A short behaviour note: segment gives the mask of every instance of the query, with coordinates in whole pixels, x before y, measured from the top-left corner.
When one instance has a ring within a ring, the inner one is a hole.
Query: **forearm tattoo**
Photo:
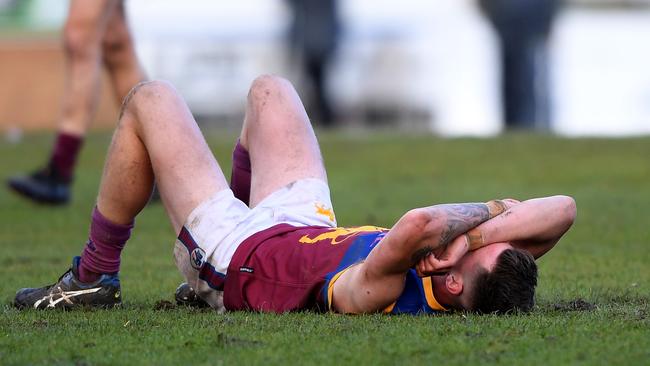
[[[447,204],[434,206],[437,212],[442,212],[446,217],[446,224],[440,236],[438,246],[445,246],[458,236],[477,226],[486,221],[490,218],[490,214],[488,206],[482,203],[469,203],[467,204]]]
[[[490,212],[487,204],[481,203],[468,203],[466,204],[445,204],[433,206],[429,208],[432,217],[444,220],[443,227],[437,242],[426,245],[420,248],[413,253],[412,258],[413,263],[416,263],[430,253],[436,248],[445,247],[455,238],[473,228],[490,219]]]

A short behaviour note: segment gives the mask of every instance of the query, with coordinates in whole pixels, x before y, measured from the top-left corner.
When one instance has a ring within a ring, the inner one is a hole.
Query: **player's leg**
[[[133,86],[146,79],[146,75],[139,62],[136,54],[130,30],[128,26],[125,12],[124,3],[120,2],[112,13],[102,40],[102,55],[103,63],[108,72],[115,96],[115,100],[120,104]]]
[[[254,207],[271,193],[297,180],[308,178],[314,178],[327,182],[327,177],[317,140],[305,110],[294,88],[287,80],[273,76],[261,76],[254,81],[248,95],[245,119],[240,139],[241,146],[249,152],[252,172],[251,179],[250,206]]]
[[[125,101],[119,124],[110,147],[91,224],[89,240],[80,259],[75,259],[72,270],[66,273],[56,285],[38,289],[23,289],[17,293],[15,302],[17,306],[42,308],[47,307],[72,306],[80,304],[97,305],[108,305],[120,302],[118,277],[120,253],[129,237],[134,218],[146,204],[153,185],[154,173],[159,184],[163,200],[174,229],[178,232],[191,210],[220,190],[227,189],[227,183],[220,169],[183,100],[169,84],[162,82],[151,82],[137,85]]]
[[[247,149],[246,150],[238,139],[232,154],[232,166],[230,183],[230,187],[233,192],[234,196],[249,206],[251,184],[251,168],[250,155]]]
[[[303,106],[294,89],[288,81],[274,76],[260,76],[253,82],[247,100],[246,115],[240,139],[234,148],[231,181],[230,185],[235,197],[254,208],[267,196],[290,183],[306,178],[314,178],[323,182],[322,187],[326,184],[326,174],[316,139]],[[328,192],[324,188],[305,184],[302,197],[297,197],[297,191],[288,192],[297,202],[299,207],[307,199],[313,199],[331,208]],[[188,305],[201,305],[189,284],[183,284],[177,289],[176,298],[178,303]],[[335,221],[330,209],[329,214],[310,222],[317,222],[321,225],[334,225]],[[313,203],[308,203],[309,215],[314,213]]]
[[[119,126],[110,149],[102,180],[98,202],[98,207],[115,222],[124,222],[133,217],[141,210],[151,190],[153,172],[158,180],[163,201],[174,230],[178,232],[191,210],[208,197],[228,187],[222,172],[183,99],[169,83],[157,81],[142,83],[135,87],[127,98]],[[140,200],[136,203],[125,194],[125,189],[133,189]],[[136,176],[140,184],[130,184],[130,188],[122,186],[118,182],[136,182]],[[133,149],[133,153],[123,153],[126,148]],[[137,160],[132,156],[140,156]],[[137,185],[147,187],[142,189]]]
[[[66,79],[62,104],[62,116],[59,124],[57,137],[47,167],[27,177],[17,177],[10,179],[9,186],[20,194],[37,202],[59,204],[68,202],[70,194],[69,189],[76,160],[82,144],[84,136],[96,109],[98,103],[101,62],[101,42],[111,14],[119,4],[119,0],[98,0],[94,1],[78,0],[70,0],[68,16],[63,32],[66,67]]]

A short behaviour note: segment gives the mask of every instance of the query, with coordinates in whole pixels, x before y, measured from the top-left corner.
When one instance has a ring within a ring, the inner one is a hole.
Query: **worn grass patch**
[[[463,139],[443,140],[425,136],[363,135],[323,134],[322,143],[337,217],[341,225],[372,224],[389,227],[408,208],[444,202],[484,201],[499,197],[527,198],[560,193],[575,196],[578,206],[578,221],[561,243],[540,261],[538,303],[533,313],[490,316],[455,314],[432,316],[351,316],[305,313],[279,315],[244,313],[217,315],[208,310],[194,310],[173,305],[173,292],[181,279],[172,262],[173,233],[160,206],[148,206],[137,220],[133,236],[125,250],[121,274],[125,304],[121,309],[70,312],[52,311],[17,311],[9,305],[17,288],[51,283],[69,266],[71,258],[79,253],[87,236],[88,226],[110,133],[91,135],[80,160],[72,205],[60,209],[29,204],[0,188],[0,364],[78,365],[149,364],[375,364],[379,365],[443,363],[447,365],[484,364],[646,364],[650,358],[650,268],[650,220],[650,139],[565,139],[543,136],[509,135],[495,139]],[[29,134],[21,144],[0,143],[0,178],[41,165],[50,148],[51,136]],[[234,135],[211,131],[208,139],[223,168],[229,171]]]

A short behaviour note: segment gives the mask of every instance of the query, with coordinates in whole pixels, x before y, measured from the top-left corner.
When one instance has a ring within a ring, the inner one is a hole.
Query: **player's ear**
[[[463,281],[461,276],[457,273],[450,271],[447,275],[445,279],[445,285],[449,293],[453,295],[458,296],[463,292]]]

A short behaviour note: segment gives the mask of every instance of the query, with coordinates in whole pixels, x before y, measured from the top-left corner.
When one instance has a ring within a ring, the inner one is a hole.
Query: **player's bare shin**
[[[120,224],[130,223],[145,205],[149,198],[153,185],[153,172],[146,148],[135,131],[133,115],[122,116],[112,140],[104,168],[97,201],[98,208],[104,216],[113,222]]]

